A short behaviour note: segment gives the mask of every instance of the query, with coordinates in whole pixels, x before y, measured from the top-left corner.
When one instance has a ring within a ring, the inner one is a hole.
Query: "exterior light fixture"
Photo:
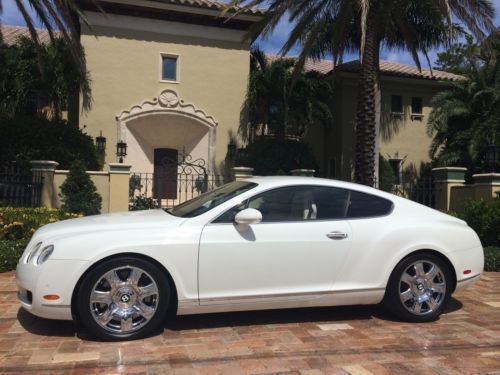
[[[116,145],[116,154],[119,159],[119,163],[123,163],[123,159],[127,154],[127,145],[125,142],[121,141],[119,141]]]
[[[500,151],[500,147],[495,144],[490,144],[490,145],[486,147],[486,149],[484,159],[485,163],[488,168],[492,173],[496,171],[495,170],[499,161]]]
[[[98,152],[98,153],[102,154],[105,152],[106,146],[106,138],[102,136],[102,131],[100,131],[100,135],[95,138],[96,148]]]
[[[229,160],[234,160],[234,159],[236,155],[236,143],[231,139],[227,147],[227,156]]]

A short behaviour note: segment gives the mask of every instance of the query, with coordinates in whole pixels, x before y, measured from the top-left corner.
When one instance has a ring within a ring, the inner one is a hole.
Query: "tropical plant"
[[[63,202],[61,208],[67,212],[79,214],[90,215],[99,214],[102,206],[102,198],[98,193],[95,185],[87,174],[83,162],[75,161],[70,168],[68,176],[61,186],[61,191],[60,196]]]
[[[454,82],[449,89],[437,94],[432,101],[433,109],[429,117],[428,126],[428,134],[433,137],[429,155],[440,165],[451,166],[455,165],[467,167],[470,172],[485,171],[484,156],[487,147],[492,144],[500,145],[500,44],[497,31],[495,38],[489,38],[483,46],[471,44],[461,50],[456,45],[451,49],[452,53],[446,55],[451,57],[455,53],[463,58],[458,65],[467,79]],[[464,55],[463,50],[467,51]]]
[[[355,181],[373,186],[374,178],[376,130],[376,96],[378,84],[379,52],[382,45],[390,49],[406,49],[410,52],[416,64],[420,68],[419,51],[429,60],[426,52],[431,48],[446,44],[456,36],[458,29],[452,23],[453,17],[463,22],[476,37],[483,38],[485,30],[490,31],[494,29],[492,18],[495,14],[495,9],[489,0],[324,0],[231,0],[226,8],[227,12],[232,6],[241,6],[240,11],[256,6],[269,4],[269,10],[258,24],[251,31],[251,37],[269,35],[284,16],[294,25],[280,52],[284,55],[293,47],[300,43],[301,50],[296,66],[296,72],[301,70],[308,57],[319,58],[331,53],[335,62],[339,63],[346,52],[359,51],[361,64],[358,82],[356,125]]]
[[[301,73],[293,83],[292,76],[295,60],[288,58],[270,58],[258,49],[253,49],[251,55],[251,68],[244,113],[248,116],[248,120],[243,122],[240,128],[240,132],[245,140],[252,141],[256,134],[271,134],[281,138],[288,136],[301,137],[310,126],[327,126],[331,123],[332,115],[330,102],[331,94],[331,85],[322,75],[316,72]]]
[[[60,39],[55,39],[52,44],[44,44],[38,47],[32,39],[22,36],[15,45],[0,47],[0,112],[3,116],[12,117],[21,114],[44,114],[47,118],[61,119],[63,113],[69,106],[69,102],[75,90],[81,92],[85,109],[89,108],[91,95],[90,80],[86,72],[83,76],[72,61],[69,47]],[[39,61],[40,57],[44,63],[40,71]]]
[[[68,169],[75,160],[81,161],[88,170],[100,170],[101,166],[93,139],[80,129],[69,126],[65,120],[49,119],[44,117],[28,116],[18,116],[14,118],[0,118],[0,165],[15,162],[18,167],[29,167],[29,160],[54,160],[58,162],[61,169]]]

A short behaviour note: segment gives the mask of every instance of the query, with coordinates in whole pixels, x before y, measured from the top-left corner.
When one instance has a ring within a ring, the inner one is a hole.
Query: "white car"
[[[136,211],[85,217],[46,225],[35,233],[18,264],[16,274],[21,305],[34,315],[52,319],[76,319],[95,336],[107,339],[128,339],[142,337],[161,327],[169,309],[179,314],[318,306],[384,303],[387,308],[403,320],[421,322],[433,320],[441,314],[454,291],[478,279],[483,269],[483,250],[478,236],[464,221],[410,201],[369,187],[340,181],[306,177],[261,177],[230,183],[169,210]]]

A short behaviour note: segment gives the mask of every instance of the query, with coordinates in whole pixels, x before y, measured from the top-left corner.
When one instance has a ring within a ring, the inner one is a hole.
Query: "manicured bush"
[[[100,213],[102,202],[102,198],[98,193],[95,185],[86,172],[84,164],[79,161],[75,161],[70,168],[67,178],[61,186],[61,193],[60,195],[63,201],[62,207],[65,211],[73,213],[80,213],[86,215],[92,215]]]
[[[43,117],[25,116],[11,119],[0,118],[0,164],[10,163],[15,161],[17,165],[29,167],[29,160],[53,160],[59,163],[58,169],[69,169],[70,165],[76,160],[82,161],[88,170],[99,170],[101,167],[92,137],[82,132],[82,130],[68,125],[65,120],[49,120]]]
[[[17,240],[13,241],[9,240],[4,240],[0,239],[0,272],[4,272],[9,271],[15,269],[19,259],[22,255],[28,241],[24,240]]]
[[[484,269],[485,271],[500,272],[500,248],[498,247],[487,247],[485,248],[484,249],[485,258],[485,262]]]
[[[302,142],[288,139],[264,137],[257,139],[238,154],[235,164],[239,166],[252,167],[255,175],[274,175],[282,173],[289,174],[291,170],[298,169],[315,169],[318,173],[318,165],[308,145]]]
[[[470,227],[474,229],[482,241],[483,247],[491,246],[500,247],[500,198],[498,197],[491,201],[479,200],[471,200],[465,203],[464,212],[459,215],[459,217],[466,221]]]

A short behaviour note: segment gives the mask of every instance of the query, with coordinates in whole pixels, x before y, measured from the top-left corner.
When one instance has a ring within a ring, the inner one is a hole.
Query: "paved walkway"
[[[178,317],[166,323],[161,335],[133,342],[109,343],[91,341],[70,322],[52,321],[36,318],[21,310],[16,300],[14,273],[0,274],[0,371],[9,373],[30,372],[34,374],[77,373],[85,374],[102,373],[225,373],[229,374],[252,373],[351,374],[359,375],[380,374],[500,374],[500,273],[487,273],[471,288],[456,294],[448,311],[436,322],[425,324],[411,324],[394,321],[381,308],[374,306],[285,310]]]

